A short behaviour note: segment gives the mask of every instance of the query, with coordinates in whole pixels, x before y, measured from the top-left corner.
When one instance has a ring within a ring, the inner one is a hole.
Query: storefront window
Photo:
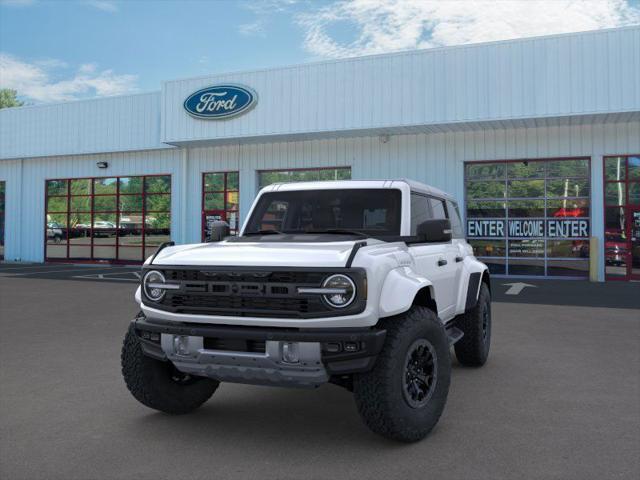
[[[605,204],[610,205],[626,205],[626,183],[622,182],[609,182],[605,184]]]
[[[526,179],[535,178],[545,178],[545,169],[546,163],[542,161],[531,160],[533,161],[513,162],[506,163],[507,177],[510,178]]]
[[[45,259],[50,260],[63,259],[78,260],[141,262],[155,251],[160,244],[170,240],[171,190],[171,176],[159,176],[122,177],[49,180],[46,184],[46,204],[47,218],[45,231],[46,245]]]
[[[467,215],[474,218],[483,217],[489,218],[494,217],[504,217],[506,214],[506,201],[478,201],[468,200],[467,205]]]
[[[605,239],[604,249],[605,253],[605,273],[607,279],[640,280],[640,155],[604,157]]]
[[[469,163],[465,165],[466,233],[476,255],[489,266],[491,272],[497,274],[536,276],[570,276],[583,277],[588,275],[588,238],[590,234],[590,197],[589,158],[560,159]]]
[[[289,170],[267,170],[258,172],[258,187],[262,188],[274,183],[285,183],[311,181],[342,180],[347,180],[351,179],[351,167],[333,167],[331,168],[301,169]]]
[[[205,241],[210,237],[210,229],[212,222],[221,220],[225,221],[229,224],[231,233],[236,234],[239,228],[239,172],[212,172],[203,174],[202,224],[202,240]]]
[[[479,180],[504,179],[507,165],[504,163],[478,163],[474,164],[467,164],[466,173],[468,180]]]
[[[545,184],[544,180],[512,180],[508,182],[507,196],[511,198],[518,198],[545,197]]]

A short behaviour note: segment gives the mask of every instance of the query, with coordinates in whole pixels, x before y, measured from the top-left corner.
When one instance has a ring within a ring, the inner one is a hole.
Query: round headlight
[[[354,300],[356,296],[356,287],[352,280],[348,276],[340,274],[335,274],[326,279],[323,284],[323,289],[332,290],[332,292],[323,295],[324,300],[331,306],[335,308],[343,308],[351,304]]]
[[[165,278],[163,274],[158,271],[154,270],[145,274],[143,281],[143,286],[145,295],[151,300],[155,302],[161,301],[165,294],[165,289],[156,287],[156,285],[165,283]]]

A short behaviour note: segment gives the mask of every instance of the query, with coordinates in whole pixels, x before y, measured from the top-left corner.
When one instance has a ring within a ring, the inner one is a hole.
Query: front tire
[[[186,414],[198,408],[211,397],[219,385],[217,381],[201,377],[190,376],[178,371],[170,361],[162,361],[151,358],[144,354],[138,337],[132,324],[124,339],[121,357],[122,373],[128,389],[139,402],[150,408],[170,414]]]
[[[491,298],[488,286],[483,282],[481,285],[477,303],[474,307],[457,319],[457,324],[464,334],[464,335],[454,346],[456,356],[461,365],[476,367],[482,366],[486,363],[490,349],[491,333]]]
[[[373,431],[387,438],[407,442],[414,442],[423,439],[436,425],[444,409],[450,384],[451,362],[448,339],[444,328],[434,312],[422,306],[414,306],[411,310],[383,321],[383,326],[387,331],[385,344],[372,371],[354,376],[354,396],[358,410],[366,425]]]

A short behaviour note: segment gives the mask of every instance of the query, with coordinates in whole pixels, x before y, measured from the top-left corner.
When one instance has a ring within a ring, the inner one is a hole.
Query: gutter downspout
[[[188,148],[185,148],[182,153],[181,164],[181,180],[180,203],[180,243],[188,243],[187,238],[187,234],[188,196]]]

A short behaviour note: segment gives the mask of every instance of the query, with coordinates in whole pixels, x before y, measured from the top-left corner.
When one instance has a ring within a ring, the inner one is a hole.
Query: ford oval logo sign
[[[190,95],[184,102],[184,108],[191,116],[204,119],[224,119],[242,114],[251,109],[257,103],[257,94],[251,89],[245,86],[229,84],[223,85],[216,85],[201,89]]]

